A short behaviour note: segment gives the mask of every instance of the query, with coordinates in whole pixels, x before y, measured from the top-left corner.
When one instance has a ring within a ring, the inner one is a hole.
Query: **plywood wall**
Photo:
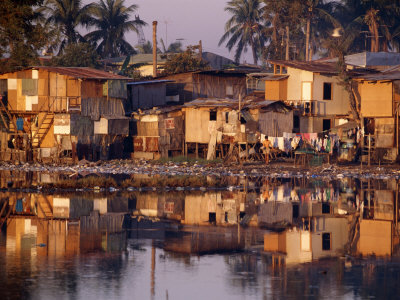
[[[283,101],[287,100],[287,79],[283,80],[269,81],[265,81],[265,99],[268,100],[275,100],[273,101],[279,100]]]
[[[210,113],[208,109],[196,109],[190,108],[186,110],[185,123],[186,133],[185,131],[186,143],[209,143],[210,139],[209,127],[210,119]]]
[[[359,84],[359,89],[361,97],[361,115],[364,117],[389,117],[393,116],[393,91],[391,82],[378,82],[374,83],[370,82],[363,82]]]

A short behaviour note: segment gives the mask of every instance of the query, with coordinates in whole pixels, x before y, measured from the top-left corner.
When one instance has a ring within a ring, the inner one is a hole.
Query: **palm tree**
[[[263,11],[263,17],[266,23],[266,25],[263,31],[265,38],[269,36],[269,42],[266,47],[264,53],[266,57],[277,59],[283,59],[284,56],[287,61],[290,56],[290,37],[292,40],[292,44],[297,44],[305,38],[301,28],[302,4],[300,0],[284,0],[276,1],[264,0],[265,5]]]
[[[87,34],[85,37],[89,42],[98,43],[97,50],[104,57],[113,57],[121,55],[128,55],[135,52],[134,48],[125,40],[125,34],[130,31],[138,32],[138,26],[143,26],[147,24],[139,19],[130,20],[130,15],[136,11],[138,7],[137,5],[132,5],[128,7],[124,6],[124,0],[100,0],[100,2],[93,5],[90,10],[92,17],[90,21],[90,25],[98,29]]]
[[[306,21],[306,61],[312,60],[313,52],[320,48],[321,43],[326,37],[327,39],[334,28],[339,26],[339,23],[333,16],[336,6],[340,5],[340,3],[334,2],[327,2],[319,0],[307,0],[307,1],[304,7],[304,13]]]
[[[59,46],[59,53],[61,53],[67,44],[76,43],[83,40],[83,38],[77,30],[78,25],[86,25],[89,20],[89,11],[92,4],[82,6],[82,0],[46,0],[43,6],[39,7],[36,11],[46,17],[46,23],[54,25],[62,35],[61,42]]]
[[[346,9],[345,13],[343,15],[343,20],[350,25],[357,36],[354,39],[354,45],[353,49],[366,48],[363,44],[370,40],[370,52],[386,51],[390,48],[393,49],[399,46],[399,37],[396,31],[399,25],[400,12],[400,8],[398,5],[398,1],[388,0],[375,1],[369,0],[362,1],[352,0],[345,0],[344,2]],[[359,34],[363,32],[367,31],[369,35],[362,36]]]
[[[227,3],[225,10],[233,16],[225,23],[225,32],[219,42],[219,46],[227,40],[226,47],[231,51],[236,44],[235,61],[239,62],[242,52],[247,52],[247,47],[251,48],[253,56],[254,64],[257,64],[258,58],[258,53],[264,44],[264,38],[262,34],[262,27],[263,29],[262,21],[263,7],[260,0],[232,0]]]

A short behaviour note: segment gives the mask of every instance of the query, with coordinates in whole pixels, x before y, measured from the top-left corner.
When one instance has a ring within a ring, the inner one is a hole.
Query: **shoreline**
[[[91,174],[96,175],[124,175],[129,176],[140,175],[155,176],[153,175],[170,176],[184,176],[247,177],[285,178],[294,177],[319,177],[329,179],[338,179],[346,177],[365,179],[369,178],[386,179],[393,178],[400,179],[400,167],[398,164],[384,165],[373,165],[369,167],[364,165],[346,164],[347,165],[330,164],[314,167],[294,166],[293,163],[285,162],[273,162],[267,165],[261,162],[245,163],[242,165],[236,164],[208,163],[168,162],[164,163],[149,161],[120,160],[94,162],[82,161],[75,165],[37,164],[16,164],[0,163],[0,171],[36,172],[65,175],[71,177],[78,176],[85,177]]]

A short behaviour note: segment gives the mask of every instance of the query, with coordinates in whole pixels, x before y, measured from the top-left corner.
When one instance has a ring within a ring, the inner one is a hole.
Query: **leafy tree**
[[[247,52],[247,48],[250,47],[253,55],[254,64],[257,64],[258,58],[258,54],[261,50],[264,44],[264,39],[262,34],[263,24],[262,13],[263,15],[263,8],[260,0],[230,0],[224,10],[228,12],[233,16],[225,23],[225,32],[218,43],[220,45],[227,41],[226,46],[230,52],[236,45],[235,57],[235,61],[239,62],[242,52]]]
[[[165,44],[163,40],[164,39],[160,39],[161,44],[162,48],[162,52],[165,53],[179,53],[183,52],[182,47],[182,43],[179,41],[174,42],[169,45],[167,49],[165,45]]]
[[[164,74],[173,74],[186,72],[199,70],[203,70],[208,68],[208,63],[204,61],[198,57],[198,53],[195,52],[193,47],[188,47],[186,51],[182,53],[176,54],[168,58],[164,66]]]
[[[84,41],[82,35],[77,31],[77,27],[81,25],[87,25],[89,21],[89,11],[92,4],[82,6],[82,0],[45,0],[44,6],[40,7],[37,12],[42,14],[46,19],[46,24],[52,24],[57,27],[62,35],[61,42],[59,46],[59,53],[62,53],[66,45],[80,41]]]
[[[142,45],[137,45],[136,48],[137,49],[139,53],[144,54],[151,54],[153,50],[152,42],[148,41]]]
[[[297,49],[304,48],[304,35],[301,24],[302,24],[302,11],[303,9],[301,1],[297,0],[288,0],[274,1],[264,0],[265,5],[263,11],[263,17],[266,23],[263,32],[264,37],[268,42],[268,43],[264,50],[264,57],[271,59],[290,59],[290,52],[293,52],[288,48]]]
[[[42,48],[46,41],[43,27],[34,23],[37,17],[32,7],[35,5],[39,5],[43,2],[40,0],[2,0],[0,3],[0,57],[4,58],[0,62],[0,72],[6,72],[13,71],[20,67],[24,67],[38,63],[38,50]]]
[[[99,61],[101,57],[97,53],[93,46],[87,43],[79,43],[67,45],[62,55],[58,56],[52,58],[50,64],[54,66],[75,67],[90,67],[95,68],[100,67]]]
[[[105,58],[131,54],[135,52],[134,48],[125,40],[125,34],[130,31],[138,32],[138,26],[143,26],[147,24],[145,22],[137,18],[133,20],[129,20],[131,14],[137,10],[138,6],[136,5],[132,5],[128,7],[124,6],[124,0],[100,0],[100,2],[93,5],[90,10],[92,17],[90,21],[90,25],[98,29],[88,33],[85,37],[89,41],[98,43],[97,51]]]

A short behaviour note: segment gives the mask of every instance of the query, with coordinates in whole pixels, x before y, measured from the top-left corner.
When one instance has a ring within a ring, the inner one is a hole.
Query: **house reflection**
[[[107,205],[107,198],[90,198],[50,195],[6,192],[0,194],[1,213],[6,217],[1,219],[6,225],[5,247],[7,255],[20,255],[34,257],[38,256],[59,257],[72,256],[94,251],[105,251],[110,252],[123,250],[126,246],[126,236],[123,225],[127,212],[117,212],[128,208],[128,199],[117,200],[111,205]]]

